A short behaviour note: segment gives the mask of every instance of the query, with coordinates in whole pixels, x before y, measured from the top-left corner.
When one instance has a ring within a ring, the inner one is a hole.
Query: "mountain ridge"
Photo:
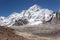
[[[9,27],[13,25],[14,23],[15,25],[15,21],[20,19],[24,20],[25,18],[27,20],[29,25],[33,25],[43,23],[43,21],[49,21],[52,17],[54,15],[52,10],[47,9],[43,9],[41,8],[36,4],[32,6],[26,10],[21,11],[23,12],[17,13],[15,12],[13,13],[7,17],[4,18],[6,19],[1,18],[0,16],[0,19],[2,19],[4,20],[1,20],[0,24],[2,25],[0,26],[8,26]]]

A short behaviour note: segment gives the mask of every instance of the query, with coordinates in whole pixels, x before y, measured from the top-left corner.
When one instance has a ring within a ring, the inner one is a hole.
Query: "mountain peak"
[[[31,7],[39,7],[39,5],[35,4]]]
[[[36,4],[35,4],[28,9],[31,11],[39,11],[40,9],[40,7]]]

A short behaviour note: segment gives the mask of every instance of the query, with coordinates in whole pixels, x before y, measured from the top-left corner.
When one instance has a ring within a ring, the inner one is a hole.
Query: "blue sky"
[[[0,16],[7,16],[14,12],[21,12],[23,10],[27,9],[31,6],[35,4],[37,4],[41,7],[43,8],[47,8],[53,10],[53,11],[58,10],[60,9],[60,0],[0,0]]]

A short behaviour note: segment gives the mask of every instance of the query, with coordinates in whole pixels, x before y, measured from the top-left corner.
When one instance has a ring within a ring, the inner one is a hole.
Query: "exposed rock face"
[[[57,11],[52,13],[55,14],[55,18],[54,16],[51,22],[53,24],[60,24],[60,11]]]
[[[57,23],[60,23],[60,11],[57,11],[56,14]]]
[[[18,19],[20,20],[16,20],[14,25],[17,26],[24,25],[28,23],[27,19]]]
[[[0,25],[0,40],[28,40],[23,37],[16,34],[15,35],[14,29],[8,28],[2,26],[2,28]]]

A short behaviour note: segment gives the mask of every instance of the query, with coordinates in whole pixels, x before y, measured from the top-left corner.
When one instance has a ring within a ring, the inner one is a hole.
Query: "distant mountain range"
[[[43,9],[41,8],[36,4],[32,6],[26,10],[21,11],[23,12],[17,13],[15,12],[10,15],[7,17],[0,16],[0,26],[8,26],[9,27],[13,25],[23,25],[27,24],[32,25],[42,24],[44,21],[48,22],[50,20],[54,17],[56,17],[56,12],[53,11],[48,9]],[[59,9],[58,12],[60,12]]]

